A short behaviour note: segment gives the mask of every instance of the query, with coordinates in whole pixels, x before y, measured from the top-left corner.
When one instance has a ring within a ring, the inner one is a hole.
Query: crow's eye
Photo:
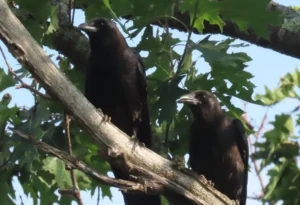
[[[100,27],[104,26],[104,22],[100,22],[99,25]]]

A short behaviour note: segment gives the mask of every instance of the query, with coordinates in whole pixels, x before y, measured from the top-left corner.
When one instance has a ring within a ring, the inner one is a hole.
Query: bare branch
[[[39,149],[56,157],[62,160],[69,166],[73,169],[77,169],[81,171],[102,183],[106,185],[108,185],[119,188],[126,191],[134,193],[145,193],[147,189],[149,191],[154,190],[156,194],[157,192],[161,191],[160,189],[156,190],[151,187],[147,187],[144,185],[140,183],[133,182],[125,180],[112,178],[99,173],[95,170],[91,168],[90,168],[83,162],[68,154],[49,145],[34,138],[33,136],[25,134],[17,130],[13,130],[14,133],[25,139],[29,141]],[[68,195],[72,195],[75,193],[70,193],[70,190],[61,190],[62,192],[68,194]],[[156,186],[156,188],[158,187],[160,186]]]
[[[262,198],[262,196],[248,196],[247,198],[254,200],[259,200],[259,202]]]
[[[73,189],[72,191],[73,195],[76,199],[79,205],[83,205],[84,204],[80,194],[80,190],[78,186],[78,184],[76,178],[75,171],[74,169],[70,167],[70,173],[73,185]],[[64,112],[64,117],[65,131],[65,135],[68,147],[68,152],[71,157],[72,155],[72,145],[71,141],[70,126],[70,120],[69,116],[65,113]]]
[[[194,23],[195,25],[196,20],[199,3],[200,0],[197,0],[196,5],[195,3],[195,8],[191,24],[190,23],[190,28],[189,28],[187,41],[184,49],[183,54],[179,63],[178,64],[178,68],[176,72],[177,74],[179,73],[183,63],[188,49],[189,49],[189,45],[192,33],[193,33]]]
[[[70,9],[70,2],[73,0],[59,0],[56,6],[58,11],[57,16],[59,28],[52,36],[52,40],[51,44],[46,46],[54,46],[57,51],[66,56],[67,56],[70,61],[75,67],[75,68],[84,73],[87,62],[89,50],[89,42],[87,38],[83,35],[79,29],[73,26],[75,12],[74,1],[73,2],[73,16],[71,17],[69,9]],[[71,18],[73,19],[70,21]]]
[[[253,155],[256,151],[253,143],[250,136],[248,136],[248,140],[250,145],[250,157],[252,162],[254,166],[255,171],[260,183],[262,194],[260,195],[264,196],[265,188],[265,187],[260,171],[260,169],[255,158],[254,159]],[[264,127],[267,116],[268,108],[267,109],[262,121],[258,130],[254,135],[256,138],[256,142],[258,139],[258,137],[262,131]],[[249,123],[248,127],[254,127],[250,122],[248,118],[247,111],[246,113],[247,108],[247,104],[245,103],[244,107],[245,113],[243,117],[245,120],[245,121]]]
[[[268,111],[269,108],[267,108],[262,120],[258,130],[254,135],[257,137],[255,138],[258,138],[263,130],[266,122]]]
[[[74,21],[76,9],[74,8],[75,0],[69,0],[73,2],[70,3],[72,3],[71,10],[73,7],[73,10],[71,22],[72,26],[74,23]],[[71,16],[71,11],[70,14]]]
[[[255,152],[253,148],[253,145],[250,137],[248,137],[248,138],[250,145],[251,149],[250,150],[250,156],[251,160],[253,163],[255,171],[260,183],[262,193],[264,194],[265,185],[264,184],[260,171],[259,167],[257,163],[257,162],[253,156],[253,152],[254,154]]]

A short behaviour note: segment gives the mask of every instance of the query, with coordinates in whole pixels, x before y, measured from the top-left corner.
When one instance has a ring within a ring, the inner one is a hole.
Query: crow
[[[208,91],[198,90],[182,96],[179,98],[178,102],[187,105],[191,111],[193,116],[193,121],[190,128],[189,147],[189,160],[192,170],[196,172],[197,174],[205,176],[206,179],[211,180],[215,188],[230,198],[230,199],[239,201],[241,205],[245,205],[247,196],[248,164],[249,151],[247,138],[244,127],[240,120],[231,118],[226,116],[214,94]]]
[[[152,134],[147,99],[147,87],[144,66],[143,62],[139,54],[129,47],[126,41],[117,27],[114,21],[104,18],[94,18],[90,22],[81,24],[77,27],[88,35],[90,42],[90,51],[85,82],[85,95],[90,102],[97,108],[101,109],[104,114],[110,117],[112,123],[128,135],[136,137],[140,142],[144,143],[146,147],[151,149],[152,145]],[[131,194],[123,192],[124,200],[126,205],[160,205],[160,195]],[[129,179],[128,174],[123,172],[115,166],[111,164],[112,169],[116,178]]]

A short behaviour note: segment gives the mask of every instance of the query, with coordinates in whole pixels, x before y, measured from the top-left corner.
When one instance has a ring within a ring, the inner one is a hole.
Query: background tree
[[[288,112],[279,110],[269,126],[265,126],[269,121],[265,114],[272,111],[276,105],[288,98],[294,98],[298,105],[298,91],[300,75],[297,69],[276,80],[279,85],[275,88],[266,88],[265,93],[254,95],[255,84],[252,79],[256,73],[246,68],[253,60],[247,53],[247,43],[234,40],[238,38],[295,57],[299,58],[299,15],[298,10],[282,6],[268,0],[226,0],[218,2],[205,0],[165,1],[157,0],[145,1],[129,0],[77,1],[18,0],[8,1],[12,10],[39,44],[43,46],[60,69],[82,92],[83,88],[83,75],[89,47],[87,38],[73,25],[76,18],[76,25],[84,21],[83,14],[87,20],[97,16],[120,17],[119,26],[128,41],[140,51],[144,59],[147,69],[148,91],[153,129],[157,136],[156,151],[167,158],[184,157],[187,150],[187,130],[192,117],[186,108],[177,107],[176,99],[188,90],[204,89],[208,90],[212,89],[221,101],[229,115],[239,118],[247,110],[245,117],[254,127],[247,130],[251,144],[252,160],[251,172],[256,174],[260,181],[260,186],[255,196],[250,190],[248,196],[261,202],[256,202],[249,200],[249,204],[268,202],[274,204],[280,201],[284,204],[298,204],[300,182],[298,177],[300,172],[297,163],[299,148],[296,131],[299,125],[298,106],[288,106]],[[61,197],[54,191],[71,188],[73,184],[69,172],[62,161],[39,151],[29,143],[21,141],[19,137],[11,132],[12,128],[28,133],[61,150],[68,150],[68,144],[65,139],[66,118],[61,104],[49,98],[39,84],[26,69],[9,60],[13,68],[6,70],[6,64],[1,59],[0,82],[0,90],[3,97],[0,106],[0,122],[1,129],[0,142],[0,184],[5,204],[21,204],[13,187],[19,182],[25,194],[29,194],[34,203],[51,203],[70,204],[74,197]],[[96,146],[73,121],[69,130],[72,140],[72,154],[103,174],[110,170],[109,164],[99,157]],[[101,196],[112,197],[112,193],[108,186],[103,186],[80,172],[75,172],[79,190],[88,190],[93,194],[101,190]],[[262,123],[253,123],[250,119],[255,117],[249,110],[251,106],[263,110]],[[26,97],[31,99],[18,98],[18,93],[4,89],[14,86],[28,89]],[[219,33],[227,36],[222,39],[200,34]],[[262,69],[269,69],[270,75],[263,77],[272,78],[273,70],[269,68]],[[17,105],[10,103],[15,97]],[[249,103],[245,108],[241,102]],[[250,178],[249,186],[253,185]]]

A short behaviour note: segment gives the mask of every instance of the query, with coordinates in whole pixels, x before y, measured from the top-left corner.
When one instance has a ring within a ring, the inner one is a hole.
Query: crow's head
[[[208,120],[214,118],[223,114],[223,112],[219,103],[217,99],[214,94],[208,91],[200,90],[196,91],[194,91],[188,94],[181,96],[177,102],[182,103],[188,105],[192,112],[194,116],[194,117]]]
[[[118,29],[114,21],[104,18],[95,18],[90,21],[91,22],[85,23],[83,23],[78,26],[79,29],[85,32],[88,36],[90,40],[91,48],[96,47],[100,47],[115,46],[115,44],[120,43],[124,43],[125,41],[124,37],[122,35]]]

